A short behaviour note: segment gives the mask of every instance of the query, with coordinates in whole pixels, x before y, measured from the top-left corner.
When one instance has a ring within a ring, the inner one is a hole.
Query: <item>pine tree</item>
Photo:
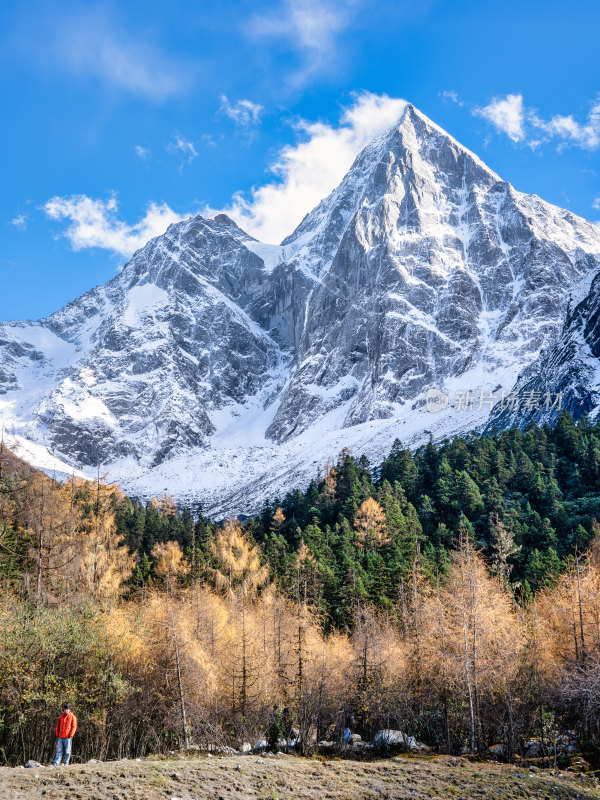
[[[511,531],[504,523],[500,515],[496,512],[491,514],[489,518],[490,556],[490,561],[493,571],[499,578],[501,582],[509,581],[512,568],[508,561],[519,552],[521,548],[515,544]]]
[[[457,473],[455,483],[454,502],[456,507],[459,512],[466,515],[470,520],[474,520],[483,510],[483,502],[479,488],[466,471],[462,470]]]

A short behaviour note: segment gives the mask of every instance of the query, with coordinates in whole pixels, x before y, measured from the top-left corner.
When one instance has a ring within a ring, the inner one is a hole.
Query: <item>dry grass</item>
[[[540,771],[530,776],[526,769],[497,764],[474,764],[459,758],[438,757],[417,759],[399,758],[375,762],[327,761],[281,756],[258,757],[253,755],[208,758],[130,761],[87,764],[55,769],[0,769],[0,797],[7,800],[155,800],[206,800],[297,800],[308,797],[314,800],[377,799],[429,800],[436,798],[515,800],[522,798],[551,799],[600,798],[599,782],[594,777],[565,773],[561,777]]]

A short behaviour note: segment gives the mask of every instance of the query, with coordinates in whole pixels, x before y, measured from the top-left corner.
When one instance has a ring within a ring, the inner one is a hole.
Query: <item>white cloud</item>
[[[224,94],[220,96],[221,103],[219,111],[227,116],[237,124],[246,127],[253,125],[258,123],[262,112],[264,110],[263,106],[246,99],[238,100],[232,103],[228,99]]]
[[[90,13],[71,19],[61,17],[56,19],[52,47],[53,64],[60,64],[78,76],[86,75],[98,79],[111,86],[158,101],[162,101],[185,90],[188,84],[189,72],[181,68],[154,44],[134,37],[126,32],[105,15]]]
[[[198,156],[198,153],[193,142],[183,139],[180,135],[176,134],[173,142],[169,144],[168,149],[172,152],[178,152],[182,154],[187,162],[190,163]]]
[[[135,145],[134,147],[134,151],[136,155],[140,158],[144,159],[148,157],[150,150],[140,145]]]
[[[47,216],[54,220],[68,220],[70,224],[64,232],[74,251],[95,247],[109,250],[125,258],[129,257],[152,238],[164,233],[169,225],[187,218],[178,214],[165,204],[150,203],[143,218],[133,225],[129,225],[118,217],[118,204],[114,194],[107,200],[93,199],[83,194],[63,197],[53,197],[43,207]]]
[[[529,119],[532,126],[540,130],[550,138],[557,138],[565,144],[574,144],[585,149],[594,150],[600,146],[600,100],[590,110],[585,123],[580,123],[575,120],[572,115],[555,115],[550,120],[546,121],[538,117],[534,111],[530,112]]]
[[[508,95],[503,98],[496,98],[486,106],[474,109],[472,113],[488,120],[500,131],[505,133],[515,142],[525,142],[532,148],[552,140],[557,142],[560,149],[570,145],[576,146],[589,150],[594,150],[600,147],[600,100],[597,100],[590,110],[584,123],[579,122],[571,115],[557,114],[548,119],[541,118],[535,109],[526,107],[523,102],[523,95]]]
[[[279,179],[252,190],[249,198],[237,194],[229,208],[223,210],[250,233],[262,241],[278,242],[293,231],[307,213],[335,188],[350,167],[357,154],[371,139],[395,125],[407,104],[405,100],[365,93],[356,97],[354,104],[344,110],[337,125],[304,121],[299,122],[296,128],[301,139],[297,144],[284,147],[279,153],[270,169]]]
[[[600,196],[599,196],[595,198],[592,203],[592,208],[594,208],[596,210],[600,210]]]
[[[23,230],[26,228],[26,218],[23,214],[19,214],[11,220],[11,224],[16,227]]]
[[[525,138],[524,123],[523,95],[508,94],[505,98],[495,98],[486,106],[474,109],[473,113],[486,119],[490,122],[499,130],[505,133],[515,142],[521,141]]]
[[[458,92],[445,90],[438,95],[444,100],[448,100],[458,105],[459,106],[463,106],[464,104],[460,99],[457,93]]]
[[[300,54],[302,58],[302,67],[292,76],[292,84],[300,85],[325,68],[330,70],[336,59],[337,38],[351,23],[356,2],[352,0],[344,0],[334,3],[329,0],[283,0],[279,6],[271,9],[268,14],[258,14],[252,17],[245,27],[251,37],[261,39],[281,39],[289,47]]]

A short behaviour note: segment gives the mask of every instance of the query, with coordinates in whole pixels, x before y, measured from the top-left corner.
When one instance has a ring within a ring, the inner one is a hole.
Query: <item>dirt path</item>
[[[567,773],[555,776],[541,771],[529,774],[528,770],[499,764],[473,764],[463,759],[445,757],[429,758],[399,758],[376,762],[331,761],[325,762],[288,756],[267,756],[263,758],[251,755],[177,760],[150,760],[97,763],[59,768],[16,769],[0,768],[0,799],[5,800],[170,800],[298,800],[305,798],[316,800],[396,800],[430,800],[434,798],[513,800],[525,797],[540,800],[573,800],[577,798],[600,798],[600,788],[595,778]]]

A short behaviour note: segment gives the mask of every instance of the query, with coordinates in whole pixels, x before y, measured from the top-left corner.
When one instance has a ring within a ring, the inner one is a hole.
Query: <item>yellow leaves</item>
[[[272,528],[275,533],[279,533],[279,531],[286,520],[285,515],[280,507],[278,506],[272,520]]]
[[[172,496],[168,494],[163,494],[160,498],[158,502],[158,510],[162,513],[171,518],[175,517],[178,511],[176,502]]]
[[[316,562],[314,557],[305,543],[303,538],[301,539],[297,554],[295,560],[295,565],[297,569],[301,569],[306,567],[308,565],[314,565]]]
[[[374,498],[370,497],[364,500],[357,512],[354,523],[361,545],[370,544],[375,547],[381,546],[389,540],[388,538],[385,515],[381,506]]]
[[[596,535],[587,554],[576,556],[559,579],[555,588],[538,595],[534,611],[536,615],[535,623],[536,643],[539,652],[543,654],[544,670],[547,674],[560,672],[566,664],[580,664],[593,653],[596,659],[600,650],[600,537],[598,533],[598,524],[594,523]]]
[[[324,480],[324,487],[323,492],[326,498],[330,501],[334,499],[337,485],[337,471],[330,460],[325,464],[324,473],[325,471]]]
[[[423,597],[420,609],[418,640],[419,663],[414,667],[434,677],[435,683],[446,690],[464,687],[466,681],[478,682],[484,694],[500,692],[515,678],[520,662],[519,656],[524,644],[524,634],[521,620],[506,589],[489,574],[481,558],[466,539],[464,545],[454,556],[450,572],[443,586],[437,591],[430,591]]]
[[[125,604],[120,607],[112,608],[102,616],[102,632],[110,652],[116,652],[127,663],[134,663],[145,658],[147,651],[147,646],[140,624],[137,607],[133,604]]]
[[[269,572],[268,565],[262,565],[260,550],[256,545],[252,545],[238,521],[228,520],[218,531],[211,545],[211,553],[217,565],[213,572],[216,587],[218,591],[232,595],[237,593],[250,600],[268,580]]]
[[[112,501],[119,493],[117,486],[71,478],[62,484],[36,472],[27,485],[26,523],[29,540],[29,553],[30,569],[29,584],[37,602],[58,603],[66,596],[72,601],[80,601],[89,596],[103,601],[118,596],[122,583],[132,574],[133,560],[117,534]]]
[[[190,568],[178,543],[174,541],[169,541],[165,543],[159,543],[155,545],[152,551],[152,556],[156,560],[155,569],[155,573],[159,578],[163,578],[169,585],[175,579],[188,574]]]
[[[118,596],[121,584],[129,578],[133,570],[134,558],[117,535],[114,514],[111,509],[94,517],[88,533],[84,539],[81,555],[81,567],[88,591],[98,599],[107,599]]]
[[[178,511],[177,503],[171,495],[165,493],[159,498],[153,497],[149,502],[149,506],[160,513],[162,513],[171,518],[175,517],[177,515]]]

